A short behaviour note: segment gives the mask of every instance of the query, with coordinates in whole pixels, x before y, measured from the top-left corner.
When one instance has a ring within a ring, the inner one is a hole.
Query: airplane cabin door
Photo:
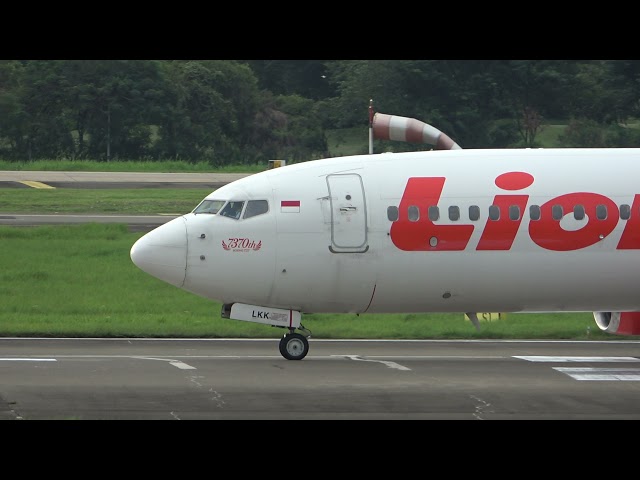
[[[366,202],[362,180],[359,174],[350,173],[348,174],[333,174],[327,176],[327,182],[331,207],[331,245],[329,249],[334,253],[362,253],[368,251]]]

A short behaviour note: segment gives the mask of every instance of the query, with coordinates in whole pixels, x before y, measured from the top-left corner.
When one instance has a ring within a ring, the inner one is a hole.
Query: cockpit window
[[[225,201],[221,200],[210,200],[204,199],[193,211],[193,213],[217,214],[221,207],[224,205]]]
[[[247,206],[243,218],[245,219],[266,213],[268,210],[268,202],[265,200],[252,200],[247,202]]]
[[[239,219],[245,202],[243,201],[230,201],[220,210],[219,215],[236,219]]]
[[[246,219],[269,212],[269,208],[267,200],[236,201],[212,200],[204,199],[192,212],[198,214],[200,213],[215,214],[236,219],[240,218],[245,203],[247,204],[243,218]]]

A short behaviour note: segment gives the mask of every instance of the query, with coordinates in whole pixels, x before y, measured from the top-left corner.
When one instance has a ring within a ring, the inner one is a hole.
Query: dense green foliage
[[[560,140],[563,146],[640,146],[640,131],[626,128],[626,121],[640,116],[640,60],[178,60],[0,60],[0,157],[10,161],[57,159],[131,160],[205,162],[216,167],[232,164],[254,164],[278,158],[293,162],[328,156],[327,130],[367,127],[369,99],[373,99],[375,111],[419,119],[446,133],[464,148],[538,147],[539,136],[556,118],[572,127]],[[424,145],[394,143],[393,150],[424,149]]]

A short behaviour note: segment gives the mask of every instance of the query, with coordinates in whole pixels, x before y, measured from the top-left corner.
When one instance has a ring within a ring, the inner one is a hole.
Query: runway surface
[[[225,173],[216,174],[210,173],[148,173],[126,172],[84,172],[0,171],[0,188],[73,188],[77,189],[138,188],[208,188],[212,191],[228,183],[247,176],[247,174]],[[171,215],[66,215],[62,214],[42,215],[28,215],[9,212],[0,212],[0,225],[31,226],[50,224],[68,224],[93,222],[102,223],[127,223],[132,231],[148,231],[176,217]]]
[[[156,188],[160,186],[164,186],[196,188],[223,185],[246,176],[248,174],[232,173],[168,173],[110,172],[14,171],[0,171],[0,186],[4,188],[10,187],[21,188],[40,188],[65,186],[69,188],[138,188],[143,187]]]
[[[0,338],[0,418],[10,420],[89,420],[93,419],[218,420],[263,420],[282,419],[335,420],[503,420],[640,419],[640,343],[632,341],[580,342],[550,341],[367,341],[310,339],[310,354],[301,361],[287,361],[278,354],[278,340],[199,339],[189,340],[117,339],[42,339]]]

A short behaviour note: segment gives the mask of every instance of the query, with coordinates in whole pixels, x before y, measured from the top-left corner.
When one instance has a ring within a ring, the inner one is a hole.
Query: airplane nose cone
[[[147,273],[177,287],[183,287],[186,273],[187,241],[186,222],[183,216],[173,219],[148,233],[135,242],[130,251],[130,258],[136,266]]]

